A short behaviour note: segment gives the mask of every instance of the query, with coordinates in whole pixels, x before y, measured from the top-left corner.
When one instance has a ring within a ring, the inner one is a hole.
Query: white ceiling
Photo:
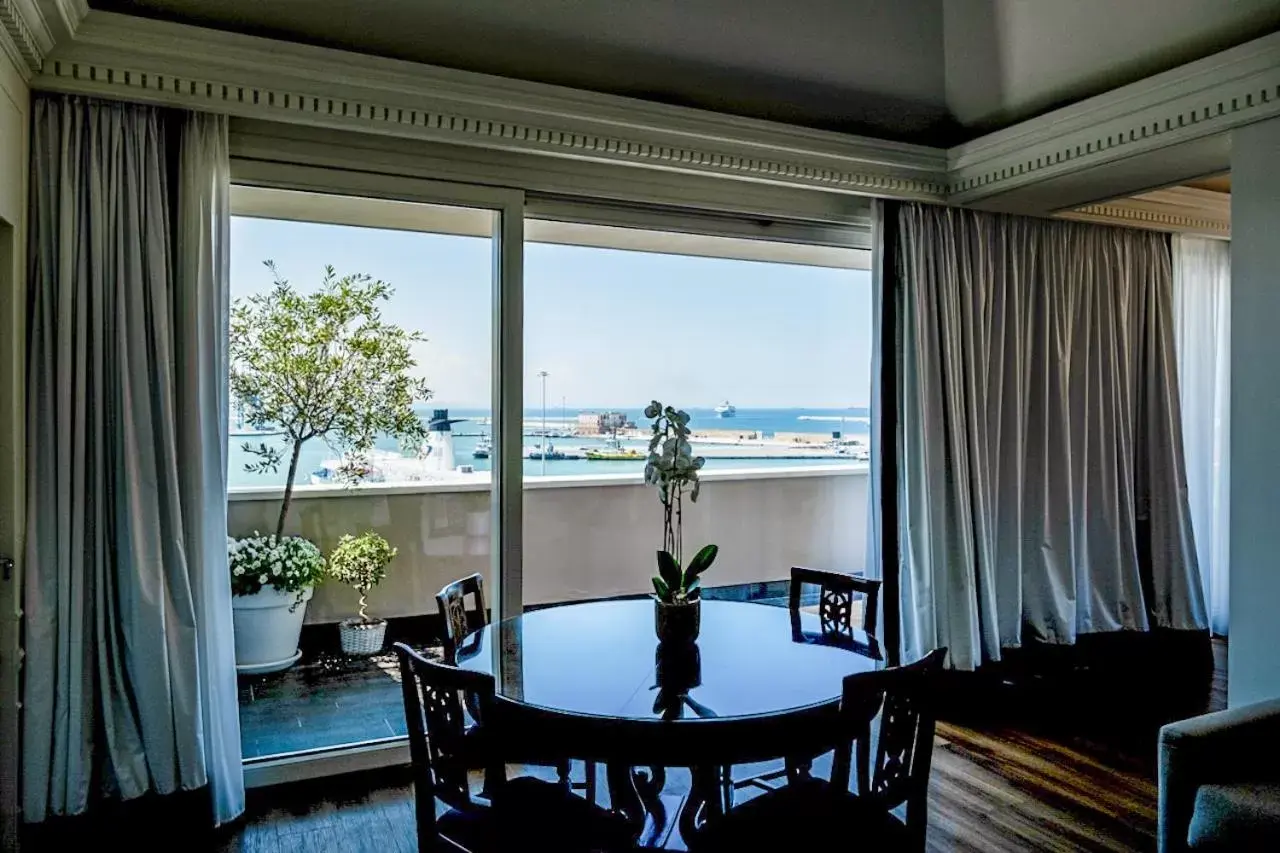
[[[947,145],[1280,29],[1280,0],[763,0],[243,0],[90,0],[91,6],[439,65],[842,131]]]

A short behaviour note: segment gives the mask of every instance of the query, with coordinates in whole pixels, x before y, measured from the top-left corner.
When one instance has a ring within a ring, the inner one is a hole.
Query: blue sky
[[[868,405],[871,346],[870,276],[864,271],[531,243],[525,248],[525,405],[537,405],[540,391],[537,370],[548,370],[548,404],[558,406],[564,397],[569,408],[640,406],[655,396],[685,407],[713,406],[727,398],[740,407],[835,407]],[[488,406],[491,338],[491,247],[488,239],[236,217],[232,221],[232,297],[269,289],[272,280],[262,261],[273,258],[282,274],[302,290],[314,289],[328,263],[340,273],[365,272],[392,284],[396,290],[383,316],[424,333],[428,340],[415,355],[438,405],[464,408]]]

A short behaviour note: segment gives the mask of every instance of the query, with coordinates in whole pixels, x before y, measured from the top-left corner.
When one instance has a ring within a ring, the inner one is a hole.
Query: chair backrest
[[[394,648],[398,656],[415,788],[416,808],[420,838],[433,838],[436,833],[434,799],[438,798],[454,808],[465,809],[472,805],[467,764],[474,762],[467,749],[462,694],[475,695],[482,708],[487,708],[493,702],[495,681],[491,675],[462,670],[425,658],[403,643],[395,643]]]
[[[792,567],[789,594],[789,605],[794,618],[798,618],[801,606],[803,585],[810,584],[819,587],[819,615],[824,633],[851,635],[855,627],[872,635],[876,633],[879,596],[881,581],[858,577],[844,573],[803,567]],[[853,602],[856,594],[862,594],[865,598],[861,625],[855,626],[853,622]]]
[[[487,624],[487,613],[484,596],[482,576],[477,573],[446,585],[436,596],[437,606],[444,622],[442,639],[446,661],[456,662],[459,647],[467,636]],[[467,608],[466,599],[468,595],[473,595],[475,607],[471,609]]]
[[[903,666],[849,676],[844,681],[841,711],[857,736],[860,785],[867,784],[858,793],[887,811],[907,803],[907,827],[916,834],[922,851],[927,820],[927,796],[936,724],[936,682],[947,653],[947,649],[936,649],[918,661]],[[871,756],[868,724],[879,707],[880,724],[868,781],[864,771]]]

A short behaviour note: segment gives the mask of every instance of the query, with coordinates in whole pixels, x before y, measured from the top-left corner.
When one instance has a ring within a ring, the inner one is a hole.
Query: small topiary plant
[[[397,549],[393,547],[382,537],[372,530],[357,537],[350,535],[343,535],[328,557],[328,569],[331,577],[354,588],[360,595],[358,624],[365,625],[381,621],[377,619],[370,619],[367,613],[367,594],[386,577],[388,565],[397,554]]]

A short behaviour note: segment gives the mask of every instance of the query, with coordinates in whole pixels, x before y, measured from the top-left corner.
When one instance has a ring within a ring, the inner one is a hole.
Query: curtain
[[[870,425],[870,456],[867,507],[866,575],[883,581],[878,624],[883,626],[881,638],[891,665],[900,663],[901,644],[898,583],[900,578],[897,501],[896,496],[898,445],[896,382],[901,360],[897,346],[896,321],[897,312],[895,254],[897,218],[897,202],[873,198],[871,205],[873,239],[872,260],[872,314],[873,340],[871,366]]]
[[[151,791],[163,794],[212,785],[219,822],[240,812],[243,798],[225,544],[226,373],[228,178],[225,119],[70,97],[36,96],[32,105],[28,389],[29,524],[26,542],[23,790],[25,819],[82,812],[101,794],[130,799]]]
[[[1153,233],[911,204],[900,207],[897,244],[898,332],[902,354],[899,388],[902,651],[909,660],[946,645],[954,668],[971,669],[1028,640],[1070,644],[1083,632],[1205,627],[1204,607],[1187,502],[1173,347],[1170,254],[1166,237]]]
[[[1225,241],[1181,236],[1174,241],[1174,321],[1189,502],[1210,627],[1215,634],[1228,634],[1228,545],[1230,462],[1229,458],[1230,310],[1230,243]]]

